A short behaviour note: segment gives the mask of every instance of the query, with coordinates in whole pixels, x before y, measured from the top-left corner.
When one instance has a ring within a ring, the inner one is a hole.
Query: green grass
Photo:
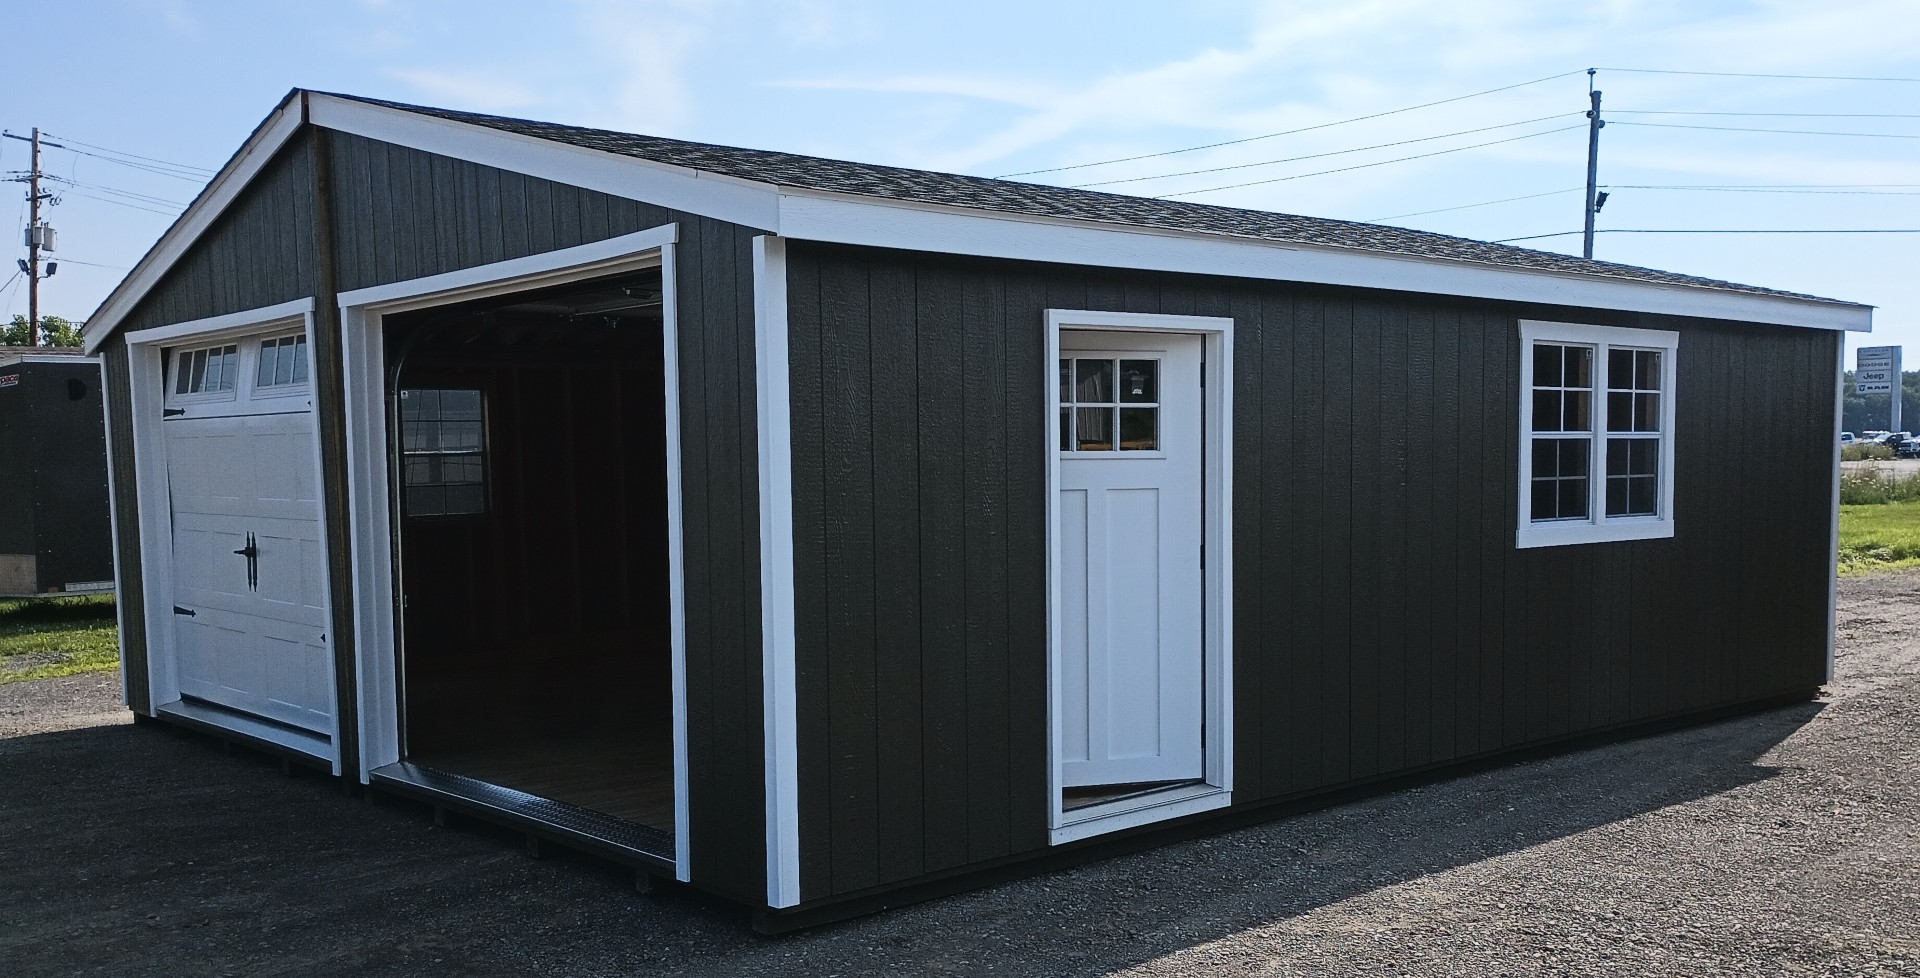
[[[1883,569],[1920,566],[1920,504],[1912,501],[1876,504],[1842,505],[1839,535],[1839,573],[1845,576]]]
[[[23,600],[0,600],[0,684],[92,672],[108,671],[117,667],[118,657],[114,600],[111,594]]]

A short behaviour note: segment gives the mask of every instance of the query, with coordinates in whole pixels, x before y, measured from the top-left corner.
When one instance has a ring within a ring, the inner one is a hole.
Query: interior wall
[[[410,352],[400,379],[402,388],[472,388],[484,391],[487,509],[482,514],[408,517],[402,521],[405,692],[409,751],[456,749],[527,737],[565,737],[648,717],[668,734],[672,715],[662,381],[658,327],[629,327],[642,342],[569,354],[570,334],[564,327],[535,327],[528,341],[495,358],[425,346]]]

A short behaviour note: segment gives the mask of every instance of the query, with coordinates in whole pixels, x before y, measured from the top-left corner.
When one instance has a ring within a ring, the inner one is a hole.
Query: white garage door
[[[216,346],[177,350],[169,360],[164,435],[171,503],[174,647],[181,694],[329,736],[333,730],[332,686],[314,427],[304,335],[233,340]]]

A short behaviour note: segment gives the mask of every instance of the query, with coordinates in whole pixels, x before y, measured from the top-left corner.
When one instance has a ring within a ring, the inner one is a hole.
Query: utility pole
[[[1595,218],[1604,201],[1604,196],[1597,193],[1597,159],[1600,131],[1605,124],[1601,117],[1601,91],[1591,89],[1595,69],[1590,68],[1588,72],[1590,79],[1590,95],[1591,107],[1587,114],[1590,121],[1585,205],[1583,257],[1592,259],[1594,252]]]
[[[48,263],[46,276],[42,275],[41,251],[55,251],[56,236],[54,230],[43,222],[41,216],[41,201],[52,198],[53,194],[41,191],[41,152],[43,145],[62,149],[61,144],[43,142],[39,128],[35,127],[30,138],[10,133],[0,133],[6,137],[31,142],[31,169],[12,181],[28,183],[29,187],[30,222],[25,233],[25,241],[30,257],[20,263],[21,272],[28,276],[29,306],[29,345],[41,346],[38,284],[42,278],[51,276],[57,265]]]

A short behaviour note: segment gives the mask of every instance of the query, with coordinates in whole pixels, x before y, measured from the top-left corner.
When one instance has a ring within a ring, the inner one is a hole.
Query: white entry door
[[[1198,780],[1204,776],[1203,427],[1203,340],[1196,335],[1067,331],[1060,332],[1058,511],[1061,595],[1060,703],[1062,786],[1074,787]]]
[[[304,344],[253,338],[200,350],[176,351],[168,373],[167,416],[163,421],[172,527],[173,649],[181,694],[322,734],[333,733],[332,663],[325,635],[328,628],[314,426]],[[299,369],[278,363],[298,354]]]

